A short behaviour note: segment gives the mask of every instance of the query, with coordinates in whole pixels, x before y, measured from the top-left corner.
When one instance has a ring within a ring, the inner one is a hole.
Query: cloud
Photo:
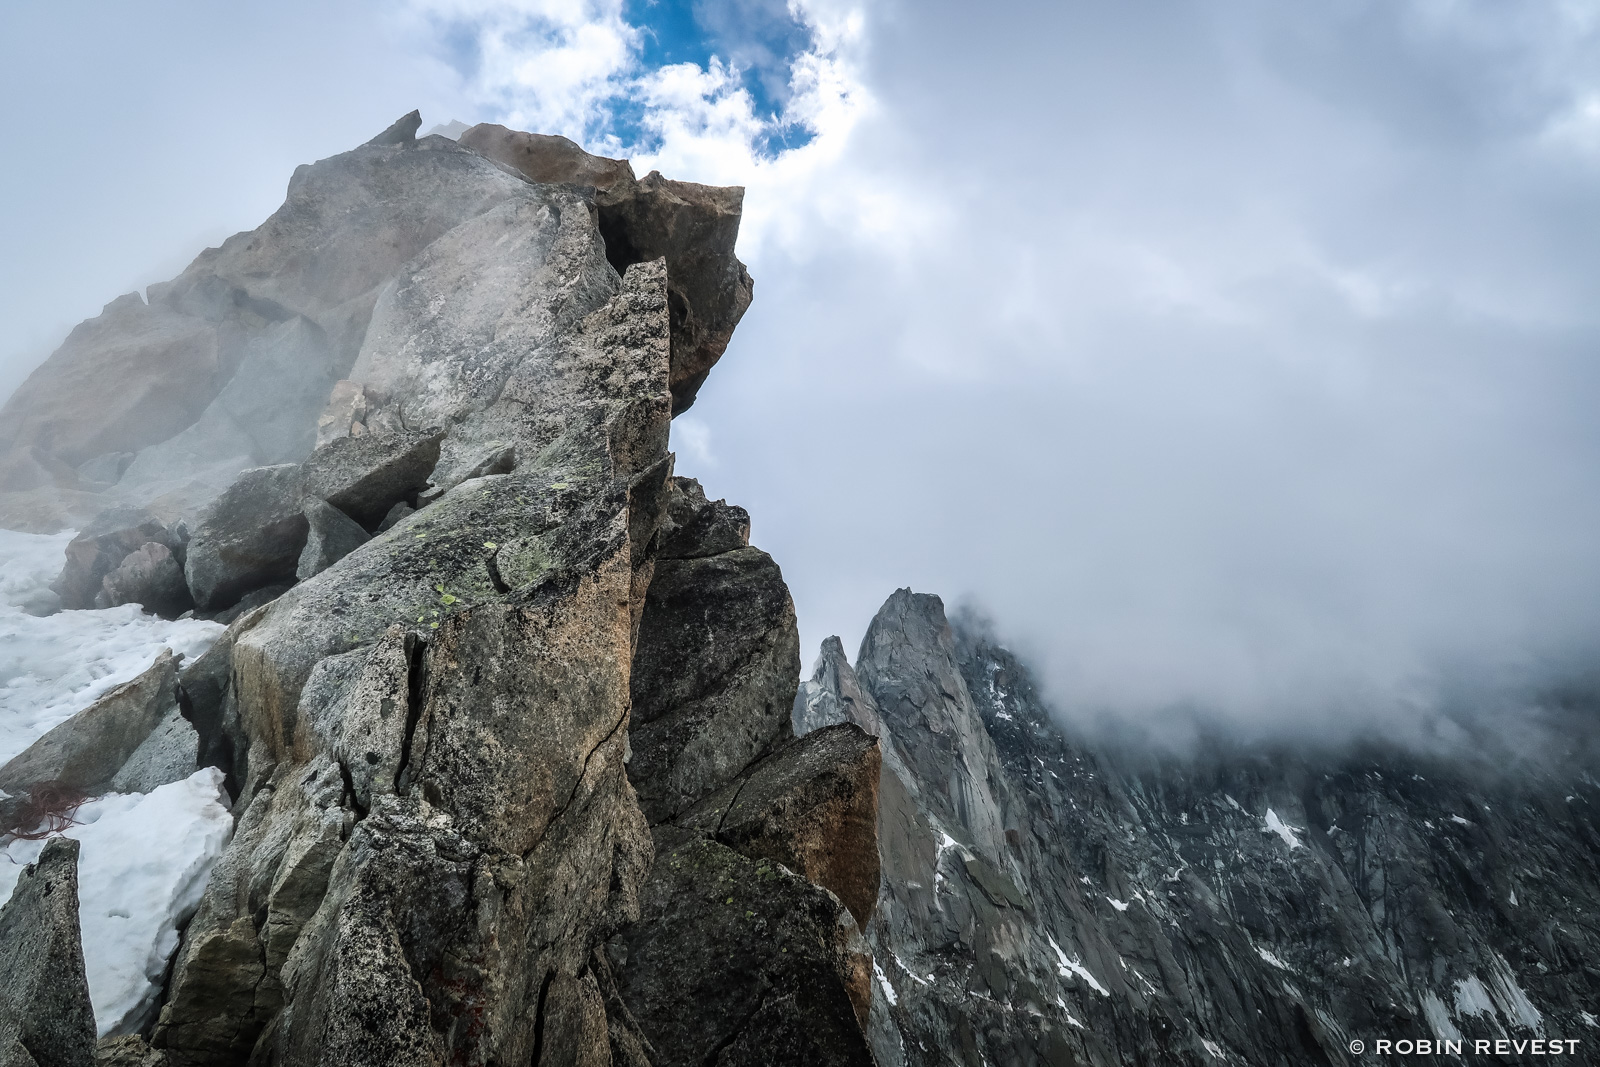
[[[756,278],[756,302],[675,438],[682,470],[748,510],[793,589],[807,648],[836,631],[851,644],[896,585],[977,599],[1042,667],[1056,702],[1076,720],[1160,723],[1196,707],[1252,730],[1415,729],[1474,692],[1487,707],[1582,671],[1600,652],[1600,544],[1599,291],[1600,5],[1576,0],[1343,0],[1293,8],[1267,0],[1141,5],[1020,2],[998,8],[928,0],[694,0],[684,3],[427,0],[337,18],[298,1],[279,7],[263,67],[206,65],[261,20],[182,18],[176,46],[127,23],[34,26],[28,41],[70,41],[95,64],[1,56],[39,85],[37,114],[79,92],[84,125],[110,93],[170,75],[184,93],[112,149],[58,123],[37,132],[55,166],[8,173],[21,250],[0,294],[17,338],[96,309],[128,278],[158,279],[192,253],[205,226],[252,225],[270,211],[293,164],[350,146],[420,102],[427,121],[485,120],[565,135],[671,177],[747,186],[740,250]],[[139,41],[140,71],[115,67],[125,39]],[[110,154],[120,182],[87,184]]]

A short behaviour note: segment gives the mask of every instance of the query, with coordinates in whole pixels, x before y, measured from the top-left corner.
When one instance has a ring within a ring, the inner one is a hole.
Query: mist
[[[882,600],[898,585],[982,605],[1071,721],[1167,734],[1199,716],[1251,735],[1429,734],[1468,706],[1492,720],[1591,670],[1600,650],[1600,363],[1600,8],[1586,4],[1336,3],[1310,9],[1260,3],[1146,5],[801,3],[778,48],[754,48],[739,33],[771,33],[774,5],[703,2],[707,53],[753,58],[769,121],[738,77],[711,63],[651,67],[640,58],[653,10],[600,2],[533,15],[528,4],[437,2],[391,12],[246,5],[227,17],[175,2],[144,18],[8,12],[1,79],[36,131],[28,168],[6,177],[3,392],[78,319],[125,290],[171,275],[204,246],[272,211],[294,165],[353,146],[419,104],[426,127],[458,118],[554,131],[677,178],[748,186],[741,252],[756,280],[756,302],[674,438],[680,469],[753,514],[753,540],[781,563],[798,607],[805,660],[834,632],[853,650]],[[774,150],[773,126],[801,122],[811,139]],[[227,45],[252,32],[268,36],[243,59]],[[693,21],[695,5],[659,5]],[[108,98],[148,105],[106,112]]]

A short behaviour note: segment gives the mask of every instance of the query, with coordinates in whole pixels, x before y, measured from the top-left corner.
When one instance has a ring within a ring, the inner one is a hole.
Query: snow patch
[[[1464,826],[1469,826],[1473,825],[1470,821],[1456,814],[1451,814],[1451,821]]]
[[[1586,1025],[1593,1027],[1600,1026],[1600,1020],[1590,1013],[1585,1011],[1579,1013]]]
[[[1467,1016],[1472,1015],[1491,1017],[1496,1013],[1492,997],[1475,974],[1468,977],[1455,983],[1453,999],[1457,1015]]]
[[[1442,1041],[1461,1041],[1462,1036],[1441,999],[1430,990],[1422,998],[1423,1013],[1435,1037]]]
[[[1109,996],[1109,991],[1097,981],[1091,973],[1084,967],[1078,959],[1068,957],[1048,933],[1047,940],[1058,957],[1059,965],[1058,972],[1060,977],[1067,977],[1075,975],[1081,978],[1103,996]]]
[[[109,794],[84,803],[77,812],[77,823],[62,835],[80,841],[79,878],[80,916],[89,992],[100,1035],[131,1033],[143,1026],[156,1006],[167,965],[179,942],[178,929],[197,909],[213,864],[231,837],[232,825],[220,769],[208,768],[146,794]],[[9,899],[24,866],[38,858],[45,841],[13,840],[0,850],[0,904]]]
[[[1118,912],[1124,912],[1129,908],[1129,903],[1108,896],[1106,899]]]
[[[874,958],[873,965],[874,973],[890,1006],[896,1006],[898,1002],[898,997],[878,962]]]
[[[1286,971],[1292,970],[1288,965],[1273,953],[1257,946],[1256,950],[1261,959],[1273,966]]]
[[[1297,835],[1296,831],[1281,821],[1273,809],[1269,808],[1266,813],[1264,822],[1266,831],[1276,834],[1281,837],[1292,851],[1303,846]]]
[[[1218,1044],[1209,1039],[1202,1038],[1201,1043],[1208,1054],[1215,1058],[1226,1060],[1226,1054]]]
[[[1084,1024],[1074,1017],[1070,1012],[1062,999],[1058,996],[1056,1001],[1064,1016],[1066,1021],[1071,1025],[1079,1029],[1085,1029]]]

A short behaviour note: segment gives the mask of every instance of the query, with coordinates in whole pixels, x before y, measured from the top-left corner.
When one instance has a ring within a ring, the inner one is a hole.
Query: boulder
[[[362,527],[342,511],[319,499],[313,497],[306,501],[303,511],[308,524],[308,535],[297,564],[296,579],[303,581],[325,570],[368,541],[370,537]]]
[[[641,919],[607,945],[621,999],[661,1064],[871,1065],[872,1061],[862,1029],[870,997],[871,959],[847,909],[830,893],[770,860],[751,858],[708,838],[669,826],[656,831],[657,858],[641,894]]]
[[[91,705],[55,727],[0,768],[0,791],[16,794],[37,783],[55,783],[91,795],[105,791],[123,767],[157,727],[177,707],[175,691],[177,658],[165,648],[152,666],[136,679],[108,691]]]
[[[219,357],[218,333],[215,324],[166,306],[148,304],[135,292],[108,303],[100,316],[78,325],[58,350],[36,369],[0,410],[0,452],[34,445],[58,458],[67,469],[107,453],[134,451],[169,438],[194,422],[232,373]]]
[[[247,470],[199,515],[188,548],[185,574],[198,610],[214,611],[231,606],[248,591],[293,577],[309,528],[303,512],[302,470],[294,463]]]
[[[79,532],[66,548],[66,562],[61,574],[50,586],[61,598],[62,606],[71,609],[86,609],[96,607],[95,600],[104,591],[103,580],[121,565],[128,555],[151,543],[165,546],[170,552],[183,544],[179,536],[152,512],[144,508],[118,506],[103,511]]]
[[[96,1028],[86,980],[78,908],[78,841],[57,837],[47,841],[37,861],[23,869],[9,900],[0,909],[0,1062],[36,1065],[40,1067],[93,1067],[95,1062]]]
[[[637,181],[629,162],[591,155],[565,137],[525,133],[494,124],[479,124],[462,133],[458,143],[510,167],[536,183],[568,183],[593,188],[609,260],[620,275],[632,264],[666,258],[672,322],[672,390],[675,414],[688,408],[710,370],[724,352],[733,331],[751,301],[754,287],[744,265],[733,255],[742,211],[743,189],[671,181],[654,172]]]
[[[443,432],[400,431],[391,433],[367,432],[359,436],[336,437],[319,446],[304,463],[305,489],[309,496],[322,499],[368,529],[374,529],[397,503],[403,502],[427,485],[428,479],[438,461]]]
[[[102,578],[100,592],[95,596],[94,607],[106,608],[128,603],[138,603],[148,611],[166,618],[175,618],[193,607],[182,564],[167,545],[157,542],[148,542],[124,556],[120,564]]]
[[[833,892],[848,907],[859,928],[866,929],[879,893],[879,853],[877,835],[878,785],[881,761],[878,741],[853,724],[840,724],[814,731],[751,767],[743,776],[679,817],[677,825],[704,833],[752,858],[772,860]]]
[[[634,708],[630,776],[651,823],[667,820],[735,779],[750,764],[792,738],[790,718],[799,672],[798,634],[792,601],[777,564],[765,553],[742,544],[749,525],[741,510],[706,501],[696,482],[674,478],[674,492],[641,619],[632,677]]]
[[[742,210],[743,188],[710,186],[670,180],[654,171],[631,187],[620,183],[596,194],[600,226],[611,260],[619,271],[633,263],[665,258],[668,268],[669,301],[672,311],[672,390],[674,415],[688,409],[714,364],[720,359],[753,296],[753,281],[734,253]]]
[[[188,778],[199,766],[199,737],[195,729],[182,715],[178,705],[174,704],[145,740],[137,747],[110,782],[110,791],[121,793],[148,793],[163,785]]]
[[[136,453],[124,451],[107,453],[91,458],[76,467],[76,475],[80,481],[97,485],[109,486],[117,483],[135,457]]]
[[[457,139],[460,144],[516,170],[535,183],[574,184],[609,190],[616,185],[631,186],[637,183],[629,161],[591,155],[567,137],[515,131],[497,124],[482,123],[465,130]]]

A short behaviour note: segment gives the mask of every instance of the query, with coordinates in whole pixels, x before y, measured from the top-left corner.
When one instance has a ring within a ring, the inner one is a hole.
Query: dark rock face
[[[121,769],[169,713],[176,709],[176,658],[165,649],[152,666],[137,678],[107,692],[92,704],[45,734],[0,769],[0,790],[16,795],[38,783],[57,783],[89,795],[104,791]]]
[[[296,463],[248,470],[200,514],[188,547],[185,574],[196,606],[204,612],[229,607],[248,591],[285,579],[293,579],[309,528],[303,510],[303,473]]]
[[[747,545],[748,519],[740,509],[706,501],[697,482],[676,478],[643,613],[633,668],[632,779],[651,822],[667,820],[697,800],[729,783],[751,762],[775,750],[793,735],[789,720],[799,668],[798,634],[793,605],[778,567],[767,554]]]
[[[621,993],[647,1043],[651,1064],[871,1064],[851,994],[865,999],[871,964],[852,920],[836,898],[771,861],[753,859],[712,840],[670,828],[657,831],[657,860],[643,894],[640,920],[610,947]]]
[[[813,883],[833,892],[849,909],[857,925],[865,928],[880,890],[877,817],[880,752],[876,740],[851,724],[842,724],[815,731],[756,764],[733,783],[699,803],[675,820],[677,826],[696,830],[752,858],[780,863]]]
[[[880,972],[869,1030],[879,1063],[1204,1064],[1214,1062],[1355,1064],[1348,1042],[1374,1039],[1585,1039],[1597,979],[1587,964],[1596,934],[1583,917],[1597,885],[1593,788],[1581,772],[1541,771],[1515,782],[1450,762],[1379,749],[1318,755],[1221,749],[1190,759],[1154,760],[1073,743],[1054,725],[1026,667],[974,623],[946,624],[938,599],[900,591],[884,605],[863,643],[855,701],[883,722],[884,768],[879,801],[884,887],[868,934]],[[847,664],[824,653],[810,707],[842,706],[855,678]]]
[[[95,1024],[88,993],[79,928],[77,864],[79,845],[76,841],[56,837],[46,844],[37,862],[23,869],[11,899],[0,910],[0,1063],[36,1064],[40,1067],[91,1067],[95,1062]]]

